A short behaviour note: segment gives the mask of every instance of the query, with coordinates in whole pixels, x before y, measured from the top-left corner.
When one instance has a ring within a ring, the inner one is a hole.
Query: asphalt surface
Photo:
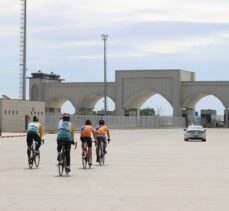
[[[106,211],[142,211],[229,211],[229,129],[207,129],[207,142],[196,141],[184,142],[182,129],[150,129],[148,130],[129,130],[111,131],[111,142],[108,147],[105,166],[99,166],[95,161],[95,155],[93,160],[94,166],[90,169],[83,169],[81,162],[81,151],[80,147],[71,150],[72,163],[71,167],[72,171],[68,176],[59,177],[56,158],[56,146],[55,135],[44,135],[45,143],[41,148],[41,162],[39,168],[28,169],[25,137],[12,137],[0,139],[0,210],[15,210],[20,211],[33,210],[64,210],[68,211],[74,210],[87,211],[91,210]],[[79,140],[79,134],[76,134],[77,140]]]

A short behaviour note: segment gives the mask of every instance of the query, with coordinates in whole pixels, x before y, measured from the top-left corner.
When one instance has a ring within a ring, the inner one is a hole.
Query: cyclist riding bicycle
[[[96,128],[95,134],[96,138],[96,143],[97,141],[96,148],[96,153],[97,157],[96,162],[99,162],[99,151],[98,144],[100,141],[104,142],[104,147],[105,145],[104,152],[105,153],[107,153],[106,149],[107,147],[107,142],[108,141],[109,144],[110,140],[110,135],[109,130],[107,125],[105,125],[105,121],[103,120],[99,120],[99,124]],[[107,137],[107,141],[106,140],[106,136]]]
[[[87,143],[88,149],[88,154],[85,156],[88,156],[89,160],[89,165],[92,165],[92,140],[91,135],[93,135],[94,140],[96,140],[95,135],[95,131],[93,127],[91,126],[91,122],[90,120],[86,120],[85,123],[85,125],[81,126],[80,131],[80,138],[82,145],[81,143],[82,153],[82,157],[84,154],[84,143]]]
[[[31,151],[31,147],[34,141],[36,142],[35,147],[35,151],[37,155],[39,153],[39,149],[41,145],[41,140],[43,131],[42,130],[42,126],[39,122],[39,118],[37,116],[33,116],[33,118],[32,122],[28,124],[27,135],[27,152],[29,163],[30,161]]]
[[[63,144],[65,144],[66,150],[66,162],[67,166],[66,167],[66,171],[69,172],[71,171],[70,166],[70,158],[71,144],[76,144],[77,147],[77,143],[75,142],[74,141],[74,129],[72,124],[70,121],[70,116],[68,113],[64,113],[62,116],[62,121],[59,122],[58,129],[57,140],[57,144],[58,158],[61,153],[62,145]]]

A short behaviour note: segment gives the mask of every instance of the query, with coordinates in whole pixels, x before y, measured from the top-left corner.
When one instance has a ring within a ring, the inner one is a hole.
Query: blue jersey
[[[67,121],[61,121],[59,124],[58,129],[57,140],[70,141],[74,141],[74,130],[71,123]]]

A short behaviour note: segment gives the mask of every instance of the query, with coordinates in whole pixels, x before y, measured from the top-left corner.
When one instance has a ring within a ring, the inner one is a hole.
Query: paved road
[[[88,211],[94,210],[105,211],[137,211],[141,210],[158,211],[229,211],[229,129],[209,129],[206,143],[197,141],[189,142],[183,142],[183,129],[163,129],[161,130],[124,130],[111,132],[112,142],[109,147],[105,166],[101,167],[95,164],[92,169],[81,169],[80,149],[72,150],[72,171],[69,176],[59,177],[57,168],[55,135],[45,135],[46,142],[42,147],[41,154],[42,158],[40,168],[30,170],[27,164],[25,137],[0,139],[0,210],[43,210],[64,210],[69,211],[73,210]]]

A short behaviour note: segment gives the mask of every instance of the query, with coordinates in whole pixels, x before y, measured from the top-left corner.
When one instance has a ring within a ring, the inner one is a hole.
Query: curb
[[[10,135],[8,136],[0,136],[0,138],[4,138],[17,137],[23,137],[27,135]]]

